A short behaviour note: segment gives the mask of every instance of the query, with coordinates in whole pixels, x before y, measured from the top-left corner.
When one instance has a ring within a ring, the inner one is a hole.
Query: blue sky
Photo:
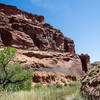
[[[0,0],[0,3],[8,4],[17,6],[19,8],[26,11],[30,12],[34,14],[37,14],[45,16],[45,22],[49,23],[50,24],[56,28],[61,30],[64,34],[64,35],[69,37],[74,40],[75,44],[75,47],[76,51],[78,54],[85,53],[89,54],[91,57],[91,62],[96,61],[100,61],[100,46],[99,48],[100,40],[100,0]]]

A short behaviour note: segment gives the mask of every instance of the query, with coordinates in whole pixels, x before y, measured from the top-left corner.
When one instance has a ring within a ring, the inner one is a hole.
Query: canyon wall
[[[8,46],[13,47],[17,49],[17,52],[15,60],[18,60],[26,70],[27,68],[31,67],[34,68],[35,72],[34,78],[33,81],[38,82],[39,82],[39,80],[43,83],[44,81],[44,83],[48,82],[47,79],[51,82],[58,78],[58,81],[62,82],[62,79],[64,83],[68,77],[74,81],[76,76],[81,76],[84,74],[84,70],[86,72],[88,68],[87,69],[87,64],[89,64],[89,59],[90,59],[88,55],[79,55],[75,53],[75,48],[74,41],[67,37],[63,35],[63,33],[59,30],[54,28],[49,24],[44,22],[44,16],[34,15],[30,13],[18,9],[14,6],[11,6],[3,4],[0,4],[0,49],[4,49],[3,48]]]

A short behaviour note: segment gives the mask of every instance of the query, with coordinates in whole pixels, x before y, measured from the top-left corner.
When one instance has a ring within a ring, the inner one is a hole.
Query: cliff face
[[[73,53],[75,52],[74,48],[74,44],[73,40],[69,39],[70,38],[64,37],[64,36],[60,31],[60,30],[55,29],[50,25],[46,23],[44,23],[44,18],[43,16],[33,15],[29,13],[22,11],[13,6],[9,6],[2,4],[0,4],[0,36],[1,34],[0,40],[1,46],[3,45],[7,46],[9,45],[13,47],[24,49],[41,50],[45,50],[65,52],[69,52]]]
[[[88,61],[86,59],[88,58],[85,56],[80,56],[75,53],[74,42],[70,38],[66,37],[62,34],[60,30],[54,28],[50,25],[46,23],[44,23],[44,17],[42,16],[34,15],[20,10],[13,6],[3,5],[5,4],[0,4],[0,49],[9,46],[13,47],[17,49],[17,54],[15,59],[17,59],[23,66],[25,68],[33,67],[35,70],[36,71],[38,71],[39,73],[36,72],[35,76],[33,80],[36,81],[38,76],[38,81],[40,80],[43,82],[47,82],[48,77],[50,80],[49,79],[50,82],[56,78],[58,77],[56,76],[62,77],[62,73],[63,75],[64,80],[69,77],[70,78],[73,78],[73,76],[80,75],[80,76],[83,75],[84,71],[87,70],[87,65]],[[57,74],[54,73],[59,73],[59,75]],[[70,77],[69,76],[67,77],[67,75],[70,75]],[[45,75],[43,74],[44,72],[45,74]],[[53,79],[51,78],[54,77]],[[61,77],[61,79],[60,82],[62,79]]]
[[[84,74],[82,68],[81,61],[78,55],[76,54],[69,53],[67,52],[63,53],[59,52],[45,51],[41,51],[37,50],[39,51],[27,50],[21,50],[17,49],[17,54],[15,60],[16,62],[16,60],[20,62],[25,69],[27,69],[31,67],[32,69],[33,67],[35,71],[33,81],[36,82],[41,82],[42,84],[53,83],[60,82],[58,83],[63,83],[67,82],[67,79],[76,80],[76,76],[78,75],[82,76]]]

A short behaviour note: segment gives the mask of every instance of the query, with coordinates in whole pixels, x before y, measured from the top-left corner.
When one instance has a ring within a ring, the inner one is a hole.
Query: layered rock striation
[[[3,46],[9,46],[7,45],[14,47],[22,49],[42,50],[48,50],[64,52],[69,52],[73,53],[75,52],[74,48],[74,44],[73,40],[69,39],[70,38],[64,37],[64,36],[61,32],[61,31],[54,28],[50,25],[46,23],[44,23],[44,18],[43,16],[33,15],[30,13],[28,13],[18,9],[14,6],[10,6],[2,4],[0,4],[0,37],[0,45]]]
[[[37,80],[42,80],[41,82],[43,83],[48,82],[47,78],[50,81],[53,81],[58,78],[56,77],[61,77],[63,76],[63,81],[65,78],[65,81],[68,77],[72,78],[74,76],[80,75],[80,76],[84,74],[84,71],[87,71],[87,63],[89,63],[89,56],[87,55],[78,55],[75,53],[74,42],[74,41],[67,37],[65,37],[61,31],[52,27],[52,26],[47,23],[44,22],[44,16],[34,15],[18,9],[14,6],[7,5],[3,4],[0,4],[0,49],[9,46],[13,47],[17,49],[17,52],[15,60],[18,60],[23,66],[26,69],[30,67],[32,67],[35,69],[36,73],[35,73],[33,81],[37,82]],[[59,79],[61,79],[60,82],[62,79],[62,78]],[[75,80],[75,79],[76,78],[72,79]]]
[[[58,82],[60,83],[64,83],[63,84],[68,81],[66,80],[69,79],[70,79],[74,81],[76,80],[76,76],[82,76],[84,73],[82,69],[81,61],[78,55],[76,54],[72,54],[67,52],[63,53],[59,52],[45,51],[41,51],[37,50],[39,51],[27,50],[17,49],[16,59],[15,57],[14,61],[19,61],[24,68],[25,69],[27,70],[28,69],[31,67],[32,69],[33,67],[35,71],[33,81],[36,83],[41,82],[43,84],[52,83],[50,84]]]

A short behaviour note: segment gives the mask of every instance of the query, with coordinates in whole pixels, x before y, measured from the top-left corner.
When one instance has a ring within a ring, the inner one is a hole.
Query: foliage
[[[86,75],[89,75],[90,74],[92,70],[91,69],[87,69],[89,70],[86,72]]]
[[[83,91],[81,91],[80,94],[84,100],[88,100],[89,98],[85,92]]]
[[[93,68],[89,69],[88,70],[86,73],[86,75],[90,75],[93,71],[96,71],[97,67],[95,65]]]
[[[64,85],[65,87],[69,85],[67,84],[66,82]]]
[[[38,84],[35,84],[34,88],[42,88],[44,86],[40,83],[36,83]]]
[[[20,91],[12,93],[13,92],[9,93],[11,92],[5,92],[5,91],[1,93],[0,94],[1,95],[0,100],[20,100],[18,99],[25,100],[88,100],[86,96],[83,97],[83,94],[82,96],[80,90],[80,86],[77,82],[77,86],[76,87],[72,87],[68,86],[63,88],[54,88],[53,84],[52,86],[51,84],[50,87],[46,87],[46,86],[43,88],[38,88],[34,89],[34,88],[30,91]]]
[[[19,63],[20,62],[15,62],[10,64],[10,63],[14,57],[16,53],[16,49],[8,47],[8,48],[3,49],[5,50],[0,51],[0,87],[4,88],[2,89],[11,90],[15,90],[13,91],[18,90],[29,90],[31,88],[32,76],[33,72],[32,69],[27,70],[27,71],[23,69]]]
[[[61,89],[57,88],[56,89],[52,87],[52,88],[45,87],[43,88],[38,88],[34,89],[34,88],[30,90],[32,91],[20,91],[12,93],[11,91],[11,93],[9,92],[10,93],[6,92],[0,93],[0,96],[2,93],[2,97],[1,95],[0,100],[20,100],[18,99],[25,100],[66,100],[64,99],[65,97],[66,92],[65,89]]]
[[[76,82],[70,82],[69,85],[71,87],[77,87],[79,84]]]
[[[63,88],[63,87],[60,83],[56,82],[58,83],[54,84],[54,87],[59,88]]]

